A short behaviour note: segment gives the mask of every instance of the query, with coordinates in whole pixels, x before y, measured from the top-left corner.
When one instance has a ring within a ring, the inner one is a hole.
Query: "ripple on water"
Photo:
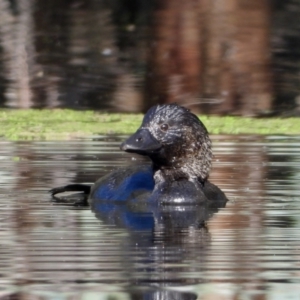
[[[71,205],[60,205],[51,202],[46,190],[72,182],[91,182],[115,167],[131,164],[133,155],[119,152],[120,139],[107,141],[104,137],[94,140],[80,140],[64,142],[27,142],[17,143],[1,141],[0,154],[1,165],[0,176],[0,270],[0,296],[19,295],[33,299],[84,299],[88,298],[115,299],[139,299],[143,296],[149,299],[175,297],[179,299],[195,299],[195,295],[217,299],[225,296],[230,299],[260,295],[273,299],[296,299],[300,293],[300,242],[300,164],[300,137],[214,136],[213,140],[215,157],[211,180],[225,192],[230,201],[216,212],[204,223],[191,221],[190,226],[176,227],[165,221],[157,223],[153,230],[130,230],[120,223],[110,224],[105,218],[96,218],[89,208],[76,208]],[[135,155],[133,163],[138,163],[143,159]],[[167,221],[168,212],[162,216]]]

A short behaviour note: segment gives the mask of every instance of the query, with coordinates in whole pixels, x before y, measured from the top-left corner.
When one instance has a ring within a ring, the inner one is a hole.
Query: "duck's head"
[[[160,170],[163,176],[170,176],[176,179],[181,178],[186,178],[190,180],[197,179],[204,182],[208,176],[211,165],[212,157],[211,142],[205,127],[198,117],[185,108],[175,104],[168,105],[158,105],[151,108],[144,117],[141,127],[121,145],[121,149],[127,152],[137,153],[143,155],[149,156],[153,162],[155,170]]]

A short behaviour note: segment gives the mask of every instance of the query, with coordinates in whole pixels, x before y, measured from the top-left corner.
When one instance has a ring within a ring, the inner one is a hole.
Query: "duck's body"
[[[100,201],[144,201],[162,204],[198,204],[208,200],[227,201],[224,193],[217,187],[208,181],[208,175],[210,170],[212,157],[211,143],[206,128],[198,118],[188,110],[175,104],[169,105],[159,105],[152,108],[147,112],[140,128],[121,145],[121,149],[127,152],[137,153],[149,157],[153,164],[145,166],[136,166],[119,169],[97,180],[91,188],[83,186],[82,191],[87,194],[89,204]],[[51,190],[53,195],[65,191],[80,190],[80,185],[71,185]]]
[[[143,166],[126,167],[117,169],[111,173],[99,179],[93,184],[89,193],[88,200],[90,204],[96,201],[115,201],[119,202],[132,201],[145,201],[153,203],[158,201],[165,204],[193,204],[200,203],[207,200],[220,200],[220,198],[225,197],[224,193],[216,186],[207,180],[202,185],[198,182],[192,182],[185,179],[174,181],[166,181],[155,184],[154,177],[154,172],[151,165],[141,165]]]

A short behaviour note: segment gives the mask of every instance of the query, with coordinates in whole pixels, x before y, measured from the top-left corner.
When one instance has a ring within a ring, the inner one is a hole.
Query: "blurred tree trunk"
[[[271,78],[270,45],[270,4],[268,0],[227,0],[226,4],[222,0],[208,1],[205,14],[206,38],[204,45],[206,57],[206,71],[204,75],[204,97],[217,99],[216,104],[203,106],[204,111],[222,113],[231,113],[245,115],[254,115],[268,112],[271,108],[273,94]]]
[[[270,0],[187,0],[183,2],[174,0],[157,1],[153,14],[152,34],[149,48],[148,67],[148,72],[146,80],[146,108],[156,103],[166,103],[175,102],[188,106],[196,103],[198,110],[208,113],[254,115],[267,113],[271,110],[273,91],[271,75],[270,47],[269,43],[270,19]]]
[[[195,100],[200,91],[201,59],[200,36],[201,21],[199,0],[187,0],[183,1],[169,0],[161,1],[157,0],[154,5],[152,30],[150,40],[150,44],[148,60],[148,69],[146,83],[146,108],[156,103],[169,103],[173,102],[182,103],[188,103]]]
[[[33,28],[32,13],[33,7],[32,0],[19,0],[16,4],[16,12],[11,8],[8,1],[0,0],[0,25],[1,45],[3,48],[3,63],[5,71],[7,75],[8,86],[5,92],[5,97],[7,101],[6,105],[14,107],[25,108],[29,108],[32,104],[32,96],[31,81],[35,66],[35,50],[33,46]]]

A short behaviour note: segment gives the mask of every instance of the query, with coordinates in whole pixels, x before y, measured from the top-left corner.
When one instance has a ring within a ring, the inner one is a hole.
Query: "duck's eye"
[[[165,123],[161,125],[160,128],[162,131],[167,131],[169,127],[169,125]]]

